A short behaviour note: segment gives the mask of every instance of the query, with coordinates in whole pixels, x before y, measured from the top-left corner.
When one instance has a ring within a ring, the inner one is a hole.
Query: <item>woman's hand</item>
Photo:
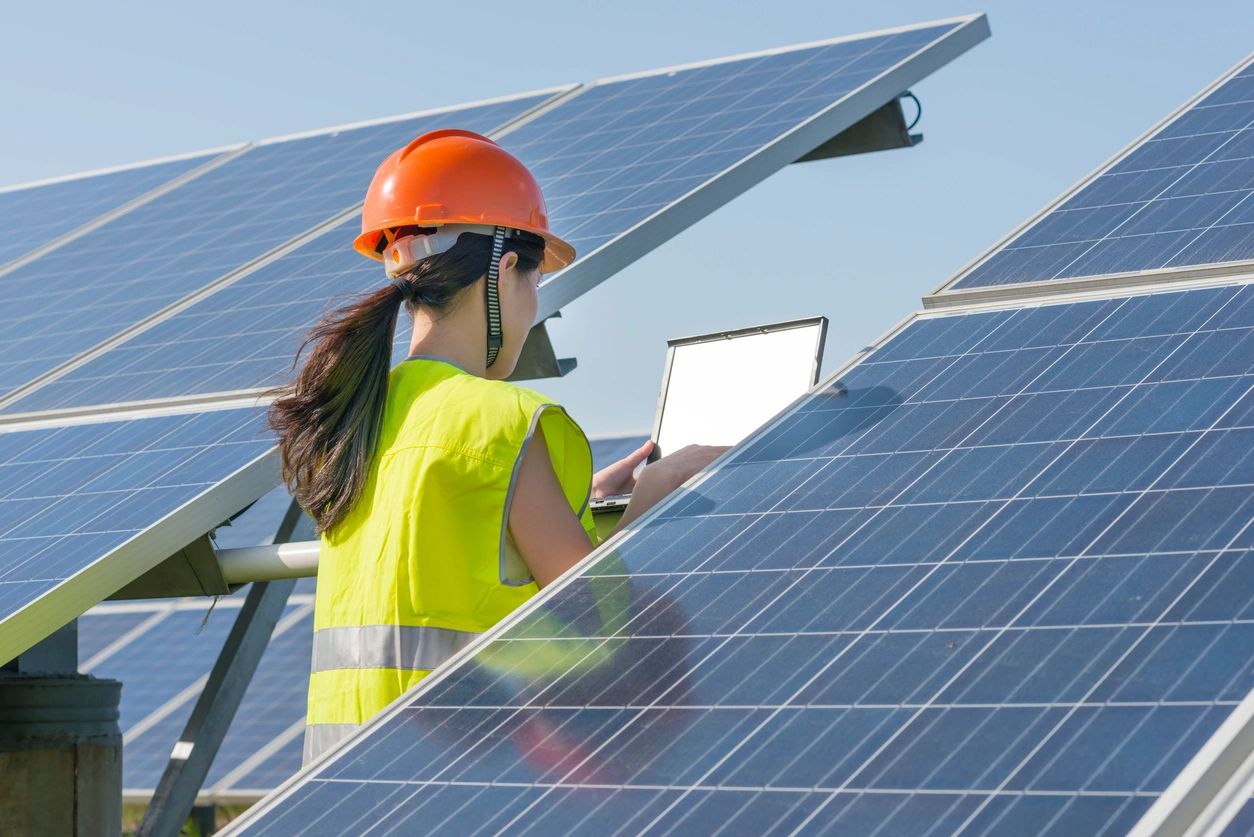
[[[616,531],[646,512],[728,450],[726,446],[690,445],[645,467],[635,485],[630,502],[619,522]]]
[[[610,496],[632,493],[636,485],[635,470],[649,455],[653,448],[653,442],[649,440],[626,457],[594,474],[592,481],[592,498],[597,499]]]

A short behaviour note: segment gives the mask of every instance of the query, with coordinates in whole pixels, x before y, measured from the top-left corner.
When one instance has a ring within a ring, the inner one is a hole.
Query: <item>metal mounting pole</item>
[[[138,830],[139,837],[165,837],[178,834],[186,821],[278,621],[282,615],[295,579],[254,583],[216,662],[208,680],[178,741]],[[273,540],[277,542],[290,538],[303,513],[293,501]]]

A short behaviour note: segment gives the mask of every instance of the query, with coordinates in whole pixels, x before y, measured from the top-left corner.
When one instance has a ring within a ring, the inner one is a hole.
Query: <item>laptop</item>
[[[649,462],[691,444],[735,445],[814,387],[818,379],[828,321],[824,316],[670,340],[652,435],[655,446]],[[620,513],[630,500],[630,493],[591,500],[593,514]]]

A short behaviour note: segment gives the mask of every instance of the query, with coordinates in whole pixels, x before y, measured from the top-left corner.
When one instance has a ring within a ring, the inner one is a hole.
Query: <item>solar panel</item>
[[[174,720],[174,732],[156,743],[162,757],[160,767],[164,766],[190,712],[200,688],[189,688],[206,676],[238,613],[238,603],[233,601],[210,610],[212,599],[193,601],[190,607],[180,606],[174,601],[153,606],[147,615],[164,615],[151,628],[93,666],[87,673],[121,680],[127,687],[120,705],[119,727],[125,738],[124,765],[128,776],[136,769],[138,737],[147,743],[156,737],[149,734],[162,718]],[[90,628],[102,617],[89,611],[80,618],[80,632]]]
[[[987,19],[978,15],[701,64],[602,81],[516,129],[502,142],[540,178],[555,230],[574,245],[582,261],[542,285],[541,316],[552,312],[635,257],[649,250],[780,168],[795,161],[895,97],[910,86],[988,36]],[[611,253],[606,245],[630,231],[633,237]]]
[[[987,20],[977,16],[594,83],[511,130],[500,142],[530,166],[543,187],[554,231],[572,241],[582,256],[574,265],[541,285],[540,317],[554,313],[559,307],[755,183],[798,158],[900,94],[902,90],[987,36]],[[9,405],[9,413],[274,386],[286,379],[301,339],[329,301],[380,285],[379,266],[360,258],[349,247],[359,222],[352,219]],[[407,339],[397,341],[396,360],[405,355]]]
[[[961,314],[921,315],[735,452],[704,479],[504,625],[462,661],[395,705],[363,733],[240,821],[243,833],[343,832],[420,825],[430,833],[710,831],[723,828],[852,833],[1121,833],[1131,826],[1253,686],[1254,676],[1254,285],[1241,285]]]
[[[449,109],[256,145],[174,190],[128,212],[76,240],[5,275],[6,306],[0,318],[0,395],[10,392],[188,296],[358,204],[379,160],[420,133],[452,124],[475,130],[492,131],[551,97],[553,90],[480,105]],[[67,288],[90,289],[91,317],[67,316]]]
[[[0,427],[0,598],[0,659],[11,659],[227,517],[251,496],[257,497],[276,479],[272,439],[264,429],[263,408],[247,408],[40,428]]]
[[[153,613],[142,611],[127,611],[93,614],[89,611],[84,617],[91,616],[89,623],[79,622],[78,650],[79,670],[88,671],[91,664],[98,656],[108,653],[111,647],[120,642],[124,642],[127,635],[141,627],[152,618]]]
[[[127,684],[144,684],[137,695],[123,695],[122,713],[138,712],[143,731],[135,735],[136,722],[124,726],[123,788],[126,798],[140,801],[151,797],[171,757],[171,749],[183,731],[211,667],[234,621],[236,609],[220,613],[215,610],[207,621],[212,628],[193,636],[188,630],[162,630],[134,642],[131,655],[121,656],[95,673],[121,680]],[[205,796],[221,777],[248,761],[295,722],[303,723],[312,636],[312,599],[309,595],[293,596],[279,622],[218,753],[204,785]],[[158,658],[169,658],[173,664],[158,679],[148,678],[146,672],[153,665],[137,659],[147,652]],[[207,615],[208,602],[196,609],[182,612],[193,629]]]
[[[962,289],[1153,270],[1176,269],[1254,259],[1254,103],[1254,56],[1088,178],[959,274],[945,289]]]
[[[109,212],[113,211],[207,162],[213,157],[214,153],[203,153],[175,159],[158,161],[138,166],[0,189],[0,268]]]
[[[267,753],[267,757],[248,772],[240,774],[229,781],[219,782],[212,790],[214,797],[224,799],[246,799],[252,802],[263,797],[299,771],[302,763],[304,731],[302,726],[290,737],[272,742],[280,745],[276,750]]]
[[[296,740],[303,744],[304,722],[313,634],[312,602],[310,602],[289,630],[272,640],[210,772],[204,786],[210,792],[243,794],[238,790],[248,790],[252,802],[276,787],[278,783],[252,787],[236,784],[238,780],[267,764],[285,779],[300,770],[301,753],[297,751],[293,761],[291,748],[284,748],[282,744]],[[273,752],[265,749],[278,742]]]

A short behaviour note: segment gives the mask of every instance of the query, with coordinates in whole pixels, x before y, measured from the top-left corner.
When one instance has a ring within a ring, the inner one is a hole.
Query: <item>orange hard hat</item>
[[[362,214],[362,233],[354,241],[356,251],[381,262],[399,227],[435,228],[452,225],[470,225],[490,228],[497,227],[528,232],[541,237],[546,245],[541,271],[547,273],[569,265],[575,259],[575,248],[549,231],[547,212],[539,185],[523,163],[485,136],[467,130],[447,129],[425,133],[388,157],[379,167],[367,191]]]

